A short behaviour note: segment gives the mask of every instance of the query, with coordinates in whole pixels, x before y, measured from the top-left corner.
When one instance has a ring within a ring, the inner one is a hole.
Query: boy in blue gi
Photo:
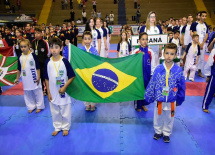
[[[92,35],[90,31],[85,31],[82,37],[84,46],[81,48],[81,49],[94,55],[95,55],[99,56],[98,51],[91,45],[92,39]],[[84,102],[85,106],[86,106],[85,110],[88,111],[95,111],[95,109],[96,103],[90,102]]]
[[[144,75],[143,73],[144,81],[144,87],[146,88],[150,80],[151,72],[151,55],[152,51],[149,49],[148,48],[148,34],[145,32],[143,32],[139,34],[139,38],[140,48],[133,51],[133,53],[137,54],[138,53],[142,52],[143,54],[143,71]],[[150,104],[148,103],[144,100],[136,100],[138,101],[134,101],[134,105],[136,110],[139,112],[140,112],[143,107],[144,112],[149,110],[144,106]]]
[[[169,137],[172,132],[175,110],[175,106],[181,105],[182,103],[185,99],[185,78],[184,78],[182,69],[172,61],[176,58],[177,52],[177,47],[174,43],[170,43],[165,46],[164,52],[164,56],[165,60],[163,64],[161,64],[156,68],[152,77],[147,87],[145,94],[145,100],[150,103],[154,102],[155,100],[154,121],[154,128],[155,132],[154,139],[158,140],[159,139],[163,136],[163,140],[167,143],[171,141]]]
[[[207,79],[206,81],[208,82],[205,93],[203,101],[202,108],[204,112],[209,113],[209,112],[208,108],[213,98],[215,91],[215,78],[214,80],[215,76],[215,50],[214,48],[211,52],[207,62],[204,68],[205,72],[206,77],[207,75]]]

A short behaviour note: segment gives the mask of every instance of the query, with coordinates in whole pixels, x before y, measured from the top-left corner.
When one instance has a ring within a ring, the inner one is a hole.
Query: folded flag
[[[138,100],[144,99],[144,95],[145,91],[144,87],[143,72],[142,65],[143,57],[142,53],[129,56],[121,58],[117,58],[113,59],[96,56],[80,49],[71,44],[69,48],[69,60],[76,75],[74,80],[67,89],[67,93],[72,97],[76,99],[89,102],[102,103],[108,103]]]
[[[17,57],[12,57],[0,56],[0,86],[3,86],[14,85],[14,82],[16,78],[17,70],[17,63],[18,65]]]
[[[0,54],[4,56],[14,56],[13,46],[8,46],[10,47],[0,47]]]

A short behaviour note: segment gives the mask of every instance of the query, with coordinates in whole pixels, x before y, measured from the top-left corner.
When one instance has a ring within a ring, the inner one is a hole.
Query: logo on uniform
[[[157,30],[154,30],[155,33],[157,33]]]
[[[61,76],[63,76],[64,72],[64,70],[59,70],[60,77]]]
[[[41,52],[44,52],[46,50],[43,48],[41,48]]]
[[[34,65],[33,61],[30,61],[30,66],[33,66]]]
[[[96,37],[96,33],[93,33],[93,36]]]
[[[34,34],[31,34],[32,39],[34,36]]]

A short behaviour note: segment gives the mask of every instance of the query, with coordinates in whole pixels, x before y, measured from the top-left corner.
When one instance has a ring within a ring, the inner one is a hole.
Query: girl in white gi
[[[171,141],[170,140],[169,136],[171,135],[173,126],[175,110],[175,106],[177,105],[181,105],[182,103],[185,99],[185,80],[184,78],[182,69],[172,61],[176,58],[177,47],[174,43],[170,43],[165,46],[164,52],[164,56],[165,60],[163,64],[161,64],[156,68],[152,77],[146,89],[145,94],[145,100],[149,103],[151,103],[155,101],[154,118],[154,131],[155,129],[154,139],[158,140],[159,139],[163,136],[163,140],[167,143]]]
[[[102,26],[102,22],[100,18],[96,18],[96,29],[98,29],[100,33],[101,37],[101,45],[100,56],[103,57],[107,57],[106,51],[108,50],[107,43],[107,33],[106,29],[105,29],[100,26]]]
[[[117,46],[117,55],[118,59],[119,57],[123,57],[127,56],[131,54],[131,46],[128,41],[127,37],[127,33],[124,31],[122,32],[121,33],[121,37],[120,41]]]
[[[156,17],[156,13],[152,11],[148,14],[146,22],[146,26],[142,26],[139,33],[144,32],[146,32],[148,35],[153,34],[162,34],[162,30],[160,26],[158,24],[157,26]],[[152,50],[153,51],[152,56],[152,58],[153,56],[155,61],[152,61],[151,64],[152,68],[152,72],[154,72],[155,68],[159,65],[159,58],[161,55],[162,45],[151,45],[153,46],[149,46]]]
[[[182,57],[182,59],[184,59],[186,55],[186,60],[184,70],[185,81],[187,78],[187,74],[190,69],[190,71],[189,80],[193,82],[194,82],[195,74],[195,73],[197,69],[197,65],[200,53],[200,46],[198,44],[199,40],[199,36],[198,34],[194,34],[192,37],[192,42],[188,44],[187,48]]]
[[[98,52],[99,53],[100,53],[101,47],[101,36],[100,32],[96,29],[95,28],[94,19],[92,18],[90,18],[88,22],[86,24],[85,31],[90,31],[92,34],[92,38],[93,36],[91,44]],[[83,41],[82,40],[82,45],[84,45]]]
[[[55,136],[62,130],[63,132],[63,136],[67,136],[68,135],[71,124],[71,99],[69,95],[65,92],[69,84],[74,80],[75,74],[70,64],[67,59],[63,58],[60,54],[60,53],[62,46],[62,41],[58,38],[51,38],[49,41],[50,50],[52,55],[52,57],[46,60],[45,64],[44,73],[45,80],[47,89],[51,112],[52,115],[53,125],[55,129],[52,135]]]
[[[84,45],[81,49],[94,55],[100,56],[99,55],[96,49],[91,45],[92,39],[92,35],[89,31],[85,31],[82,37],[83,41],[82,41]],[[95,109],[96,103],[92,102],[84,102],[85,106],[86,106],[85,110],[88,111],[95,111]]]
[[[133,36],[132,31],[131,29],[127,29],[126,32],[127,32],[127,36],[129,44],[131,45],[131,36],[132,34]]]
[[[106,56],[107,58],[109,53],[110,47],[111,35],[111,31],[109,27],[108,28],[108,24],[105,20],[103,23],[103,28],[105,28],[107,32],[107,46],[108,50],[106,50]]]
[[[201,55],[200,55],[197,67],[198,67],[198,74],[200,77],[204,77],[203,73],[202,75],[202,70],[204,69],[205,59],[206,43],[208,36],[208,27],[206,23],[205,22],[207,16],[207,12],[205,11],[201,11],[200,14],[200,18],[199,22],[194,22],[191,26],[191,34],[195,32],[199,35],[199,43],[201,51]]]
[[[43,93],[42,88],[40,77],[40,68],[37,57],[36,56],[34,53],[30,52],[30,41],[26,39],[22,39],[20,42],[20,47],[22,51],[22,54],[19,56],[18,61],[18,68],[17,77],[15,81],[16,84],[18,84],[20,76],[21,74],[22,78],[24,93],[24,97],[25,103],[29,113],[32,113],[37,108],[36,113],[38,113],[43,109],[45,108],[44,101]]]
[[[177,58],[179,58],[180,60],[181,54],[181,45],[180,36],[179,38],[180,33],[177,29],[174,33],[174,37],[168,41],[170,42],[168,43],[173,43],[177,45]],[[178,62],[177,65],[180,66],[180,62]]]

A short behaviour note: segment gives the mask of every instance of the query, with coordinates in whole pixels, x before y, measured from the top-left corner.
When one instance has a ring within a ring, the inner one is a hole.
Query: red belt
[[[171,117],[174,117],[175,115],[175,102],[171,102]],[[161,115],[162,111],[162,102],[158,101],[157,104],[158,111],[158,115]]]

